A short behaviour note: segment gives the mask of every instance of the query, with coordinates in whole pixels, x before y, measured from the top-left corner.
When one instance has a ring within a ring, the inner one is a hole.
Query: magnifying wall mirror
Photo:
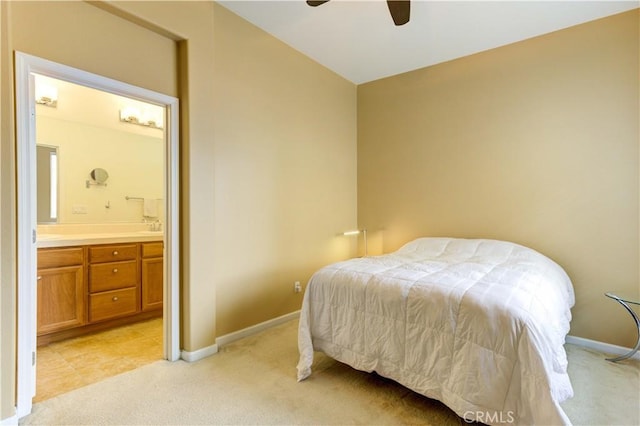
[[[100,184],[105,184],[109,176],[107,171],[105,169],[99,168],[94,168],[90,173],[91,178],[93,179],[95,183]]]

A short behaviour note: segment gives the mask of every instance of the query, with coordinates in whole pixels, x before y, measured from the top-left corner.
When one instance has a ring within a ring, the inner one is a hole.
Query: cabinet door
[[[162,308],[163,300],[163,257],[155,258],[142,259],[141,263],[142,275],[142,310],[147,311]]]
[[[39,335],[83,325],[85,321],[85,299],[83,281],[83,266],[73,266],[38,270],[37,293],[37,334]]]

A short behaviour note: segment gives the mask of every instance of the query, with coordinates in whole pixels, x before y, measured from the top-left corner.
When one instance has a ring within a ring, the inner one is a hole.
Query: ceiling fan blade
[[[391,15],[396,26],[404,25],[409,21],[410,17],[410,0],[387,0],[387,4]]]
[[[319,6],[329,1],[330,0],[321,0],[315,1],[311,0],[307,0],[306,4],[307,3],[310,6],[314,7]]]

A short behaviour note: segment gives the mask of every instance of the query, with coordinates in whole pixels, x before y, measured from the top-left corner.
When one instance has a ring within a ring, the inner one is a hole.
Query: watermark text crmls
[[[515,416],[513,411],[499,412],[473,411],[465,411],[462,416],[465,422],[470,423],[476,421],[481,423],[490,424],[513,424],[515,421]]]

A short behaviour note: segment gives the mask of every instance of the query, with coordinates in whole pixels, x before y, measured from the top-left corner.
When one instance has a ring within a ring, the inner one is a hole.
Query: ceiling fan
[[[410,0],[387,0],[389,11],[396,26],[400,26],[405,24],[409,21],[410,15]],[[328,2],[330,0],[307,0],[306,2],[309,6],[316,7]]]

